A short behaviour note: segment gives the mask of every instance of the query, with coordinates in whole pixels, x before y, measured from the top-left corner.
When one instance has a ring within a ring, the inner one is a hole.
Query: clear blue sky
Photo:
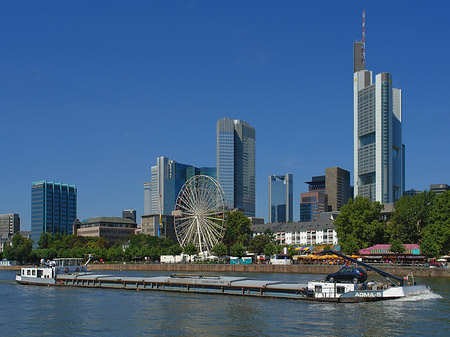
[[[216,121],[224,117],[245,120],[256,128],[256,216],[268,218],[268,175],[294,173],[294,220],[299,219],[299,194],[308,190],[305,182],[315,175],[323,175],[326,167],[339,166],[353,172],[353,104],[352,43],[361,38],[362,9],[366,9],[366,60],[369,71],[393,73],[393,86],[403,89],[403,140],[406,145],[406,189],[428,189],[431,183],[450,183],[449,119],[450,101],[450,27],[448,2],[350,1],[205,1],[14,1],[0,3],[0,36],[1,46],[0,79],[0,213],[19,213],[25,230],[30,228],[32,181],[46,180],[74,184],[78,186],[78,218],[83,219],[95,216],[120,216],[123,209],[135,208],[141,216],[143,209],[143,182],[150,180],[150,166],[155,164],[157,156],[167,156],[180,162],[197,166],[216,166]]]

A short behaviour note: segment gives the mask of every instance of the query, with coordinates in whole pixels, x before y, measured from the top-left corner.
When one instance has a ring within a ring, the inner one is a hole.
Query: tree
[[[221,257],[227,255],[227,247],[226,245],[222,243],[218,243],[212,248],[212,252],[219,257]]]
[[[232,246],[231,245],[230,252],[232,256],[235,256],[241,258],[245,253],[245,248],[242,243],[237,243]]]
[[[4,253],[5,257],[9,260],[16,260],[22,263],[30,260],[32,249],[32,240],[25,238],[18,233],[13,236],[12,241],[12,245],[4,245]]]
[[[264,231],[263,235],[264,235],[269,238],[270,242],[271,242],[275,243],[276,241],[276,236],[270,228],[268,228]]]
[[[438,256],[439,252],[439,245],[431,235],[429,236],[425,236],[425,237],[420,244],[420,247],[421,253],[428,257],[434,257]]]
[[[263,253],[264,252],[264,248],[267,244],[271,242],[270,237],[264,234],[262,235],[258,235],[251,239],[248,247],[249,251],[255,253],[259,255]]]
[[[171,255],[179,255],[183,252],[183,248],[178,244],[173,244],[173,245],[169,247],[170,256]]]
[[[450,191],[445,191],[445,192],[435,197],[428,213],[428,224],[423,231],[423,239],[428,239],[433,241],[437,244],[439,252],[444,255],[447,255],[450,251]]]
[[[350,236],[347,236],[347,240],[343,243],[341,243],[342,250],[347,254],[358,254],[359,252],[359,247],[358,242],[352,235],[348,235]]]
[[[399,239],[393,239],[391,242],[390,251],[393,253],[400,254],[398,253],[403,253],[405,252],[405,248],[402,243]]]
[[[184,247],[183,252],[188,255],[194,255],[198,254],[199,250],[192,242]]]
[[[50,246],[53,240],[53,237],[51,233],[43,232],[42,234],[41,232],[40,238],[38,241],[38,245],[40,249],[43,249],[50,248]]]
[[[225,235],[223,241],[229,248],[236,243],[239,243],[245,246],[247,246],[251,236],[251,221],[243,213],[238,211],[228,212],[226,216],[226,228]]]
[[[379,202],[371,202],[369,199],[357,196],[354,200],[350,199],[347,204],[342,207],[340,213],[334,222],[335,227],[339,240],[341,246],[353,251],[356,251],[361,248],[365,248],[380,243],[387,243],[389,237],[385,222],[380,221],[383,207]]]
[[[402,242],[411,243],[418,243],[423,237],[423,231],[429,222],[429,216],[435,197],[434,193],[426,191],[412,197],[403,197],[398,200],[395,205],[395,210],[392,216],[392,235],[396,238],[400,239]]]
[[[268,256],[271,256],[277,254],[279,251],[279,246],[278,246],[272,242],[269,242],[269,243],[265,245],[264,250],[264,254]]]

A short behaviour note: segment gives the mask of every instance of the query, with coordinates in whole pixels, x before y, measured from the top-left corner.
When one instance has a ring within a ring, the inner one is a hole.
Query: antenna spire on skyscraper
[[[365,63],[365,10],[363,10],[362,28],[362,33],[361,56],[361,63]]]

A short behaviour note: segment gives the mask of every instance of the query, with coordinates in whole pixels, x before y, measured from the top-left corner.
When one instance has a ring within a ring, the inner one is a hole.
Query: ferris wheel
[[[196,175],[189,179],[183,186],[180,191],[176,202],[175,211],[176,216],[175,221],[175,228],[177,239],[182,247],[192,243],[198,248],[200,252],[210,252],[215,245],[223,238],[225,232],[224,221],[225,206],[224,197],[224,193],[220,185],[214,178],[203,175]]]

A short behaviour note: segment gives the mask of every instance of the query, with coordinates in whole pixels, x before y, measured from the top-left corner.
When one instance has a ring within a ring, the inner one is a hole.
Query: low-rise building
[[[111,217],[96,217],[81,221],[74,222],[73,229],[74,235],[90,237],[103,237],[108,241],[110,245],[121,239],[126,239],[129,235],[134,234],[137,227],[137,224],[129,218]]]
[[[316,221],[283,223],[271,223],[260,225],[253,225],[252,229],[254,236],[262,234],[268,229],[269,229],[275,234],[277,242],[280,244],[295,245],[306,245],[323,244],[338,245],[338,239],[333,222],[339,212],[327,212],[321,214],[320,218]]]

